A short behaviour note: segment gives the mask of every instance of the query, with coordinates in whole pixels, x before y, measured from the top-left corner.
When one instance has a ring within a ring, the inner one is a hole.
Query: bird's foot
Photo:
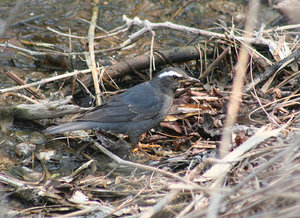
[[[159,158],[155,156],[151,155],[145,151],[142,147],[149,147],[148,145],[144,145],[144,144],[139,143],[135,145],[136,149],[140,151],[142,153],[150,160],[159,160]]]

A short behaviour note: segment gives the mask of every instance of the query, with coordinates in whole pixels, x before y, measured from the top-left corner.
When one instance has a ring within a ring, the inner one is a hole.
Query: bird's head
[[[199,80],[192,77],[189,77],[183,70],[176,68],[172,67],[168,67],[159,72],[153,80],[154,83],[159,86],[160,89],[168,94],[173,94],[179,86],[181,83],[188,82],[200,82]]]

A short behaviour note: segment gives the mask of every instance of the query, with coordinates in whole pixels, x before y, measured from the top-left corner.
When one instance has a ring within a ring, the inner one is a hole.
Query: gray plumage
[[[108,101],[102,105],[93,109],[74,121],[73,122],[61,124],[57,126],[51,127],[45,130],[45,134],[51,134],[62,133],[77,130],[96,129],[100,129],[128,135],[130,137],[132,144],[137,144],[140,135],[156,126],[165,119],[171,107],[175,92],[181,82],[186,81],[193,81],[199,82],[196,79],[189,77],[181,70],[177,68],[169,67],[161,71],[153,80],[142,83],[131,88],[119,95],[113,97]]]

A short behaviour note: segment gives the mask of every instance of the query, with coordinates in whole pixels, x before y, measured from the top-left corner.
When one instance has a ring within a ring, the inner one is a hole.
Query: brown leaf
[[[162,122],[160,125],[167,128],[171,129],[178,133],[182,134],[182,132],[180,126],[176,123],[166,122]]]

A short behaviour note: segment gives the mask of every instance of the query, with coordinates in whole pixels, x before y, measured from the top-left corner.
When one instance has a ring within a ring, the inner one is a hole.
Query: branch
[[[90,57],[90,67],[92,71],[92,75],[94,84],[96,98],[96,102],[97,106],[101,105],[101,101],[100,94],[101,94],[99,84],[98,76],[98,72],[95,59],[94,46],[94,39],[96,23],[96,20],[98,16],[99,10],[98,6],[99,0],[93,0],[94,4],[93,11],[92,15],[91,22],[88,33],[88,37]]]
[[[147,20],[141,20],[140,18],[136,17],[132,19],[129,18],[125,15],[123,15],[123,20],[126,22],[127,26],[131,26],[136,25],[144,28],[129,36],[129,39],[125,41],[122,45],[122,46],[126,46],[137,39],[139,37],[144,33],[151,30],[164,28],[185,32],[192,33],[196,35],[200,35],[208,37],[214,37],[223,39],[227,40],[228,39],[242,41],[251,44],[263,45],[267,45],[269,47],[271,46],[270,42],[266,39],[262,37],[258,38],[248,37],[243,37],[232,35],[217,33],[199,29],[185,26],[176,24],[170,22],[158,23],[153,23]]]

